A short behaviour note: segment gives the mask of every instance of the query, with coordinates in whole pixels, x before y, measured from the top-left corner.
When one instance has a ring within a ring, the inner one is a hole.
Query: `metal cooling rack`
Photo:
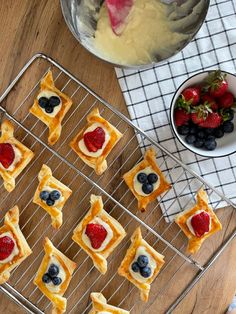
[[[224,243],[218,234],[219,246],[209,249],[207,242],[203,246],[204,254],[197,254],[193,257],[185,255],[186,240],[179,228],[172,222],[167,224],[160,208],[163,198],[168,198],[169,190],[143,214],[136,210],[137,203],[121,178],[123,174],[142,159],[137,139],[145,141],[146,145],[151,145],[157,149],[159,165],[172,185],[171,193],[175,195],[168,206],[187,208],[191,203],[197,190],[201,187],[205,188],[210,199],[217,196],[218,200],[213,207],[217,207],[223,201],[230,206],[225,210],[229,221],[235,221],[235,204],[228,199],[155,141],[138,128],[126,117],[97,95],[54,60],[42,54],[38,54],[31,58],[0,97],[0,107],[1,119],[10,119],[15,125],[16,137],[35,152],[35,157],[18,179],[15,190],[9,195],[0,184],[1,197],[0,205],[3,209],[0,217],[2,223],[7,210],[16,204],[20,207],[20,226],[33,251],[32,255],[13,271],[9,282],[0,286],[0,289],[30,313],[47,313],[50,308],[50,303],[33,284],[33,279],[43,256],[42,244],[45,236],[49,237],[58,248],[78,264],[70,285],[65,295],[68,300],[67,313],[88,313],[91,306],[89,295],[93,291],[101,291],[111,303],[129,310],[133,313],[151,313],[154,300],[161,313],[171,313],[214,262],[223,251],[236,236],[236,226],[223,225]],[[89,208],[89,198],[92,193],[102,195],[105,209],[124,226],[128,235],[109,258],[109,265],[107,274],[103,276],[96,271],[90,259],[71,239],[73,230]],[[123,137],[108,158],[109,169],[99,177],[77,157],[67,144],[85,124],[86,116],[97,105],[101,114],[123,133]],[[165,264],[151,288],[149,301],[146,305],[139,301],[139,294],[136,288],[117,274],[117,269],[130,243],[130,237],[137,225],[141,225],[144,238],[156,249],[165,256]],[[63,121],[62,135],[58,143],[52,148],[47,145],[47,128],[28,111],[32,104],[41,79],[50,68],[52,70],[56,86],[72,98],[74,104]],[[37,174],[43,163],[48,164],[56,177],[72,189],[73,193],[63,210],[64,222],[59,231],[52,230],[48,215],[38,206],[31,202],[37,185]],[[187,203],[179,205],[180,195],[188,195]],[[179,293],[174,295],[168,291],[177,285]],[[178,178],[173,183],[172,172],[178,170]],[[168,171],[165,170],[168,163]]]

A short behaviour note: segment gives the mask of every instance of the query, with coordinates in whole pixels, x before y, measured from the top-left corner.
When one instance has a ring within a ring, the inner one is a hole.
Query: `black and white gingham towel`
[[[158,140],[158,142],[169,150],[176,156],[198,173],[230,199],[236,203],[236,154],[226,157],[211,159],[198,156],[185,149],[173,136],[169,123],[169,107],[174,93],[180,84],[190,76],[203,70],[214,69],[219,68],[232,73],[236,73],[236,0],[212,0],[206,20],[196,37],[184,50],[168,61],[150,69],[137,71],[129,70],[116,69],[117,76],[123,93],[125,98],[132,121],[150,136]],[[163,200],[162,207],[164,213],[167,221],[171,221],[178,209],[186,204],[185,196],[192,192],[191,188],[182,192],[183,197],[181,197],[177,204],[172,203],[176,196],[186,184],[186,180],[180,180],[173,190],[169,192]],[[178,168],[171,172],[171,179],[174,183],[180,174]],[[220,206],[225,205],[223,202],[219,203],[216,194],[211,196],[211,203]],[[172,166],[165,162],[162,170],[167,171]],[[143,148],[146,144],[140,141],[140,146]]]

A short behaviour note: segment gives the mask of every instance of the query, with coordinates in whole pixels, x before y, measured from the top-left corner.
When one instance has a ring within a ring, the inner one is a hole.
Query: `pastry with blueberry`
[[[61,226],[63,221],[62,210],[66,202],[72,193],[71,189],[70,189],[65,185],[54,177],[52,175],[52,171],[48,166],[44,164],[41,169],[38,175],[39,184],[34,195],[33,202],[40,206],[50,214],[52,221],[52,226],[57,229]]]
[[[88,314],[129,314],[130,312],[114,306],[108,304],[106,298],[104,297],[102,293],[91,293],[90,295],[92,302],[92,308]]]
[[[101,175],[107,168],[107,163],[106,159],[108,155],[123,135],[119,131],[99,114],[98,108],[93,109],[87,117],[87,124],[73,139],[70,144],[71,147],[86,164],[95,170],[96,174]]]
[[[53,308],[52,313],[63,313],[66,311],[67,303],[67,299],[63,296],[67,289],[71,280],[74,271],[77,265],[55,247],[49,239],[45,238],[44,248],[45,254],[34,280],[34,283],[48,299],[52,302]]]
[[[23,234],[20,229],[19,224],[19,210],[17,206],[15,206],[7,212],[5,216],[4,225],[0,229],[0,284],[4,283],[9,279],[11,271],[22,263],[32,252]]]
[[[40,90],[35,98],[33,106],[30,108],[30,112],[39,119],[46,124],[49,129],[48,143],[53,146],[57,142],[60,137],[62,128],[62,122],[66,114],[69,110],[72,105],[72,101],[67,95],[63,93],[58,89],[55,86],[53,79],[52,72],[49,70],[45,77],[41,80],[40,85]]]
[[[158,274],[164,263],[164,256],[159,253],[155,250],[142,238],[141,229],[138,227],[133,234],[131,238],[131,244],[118,270],[118,274],[126,278],[132,283],[140,290],[140,294],[141,300],[147,302],[149,297],[150,286]]]
[[[15,187],[15,180],[19,174],[23,171],[30,162],[34,156],[33,152],[14,137],[14,126],[10,121],[6,120],[1,123],[0,149],[0,174],[4,182],[5,189],[9,192],[13,191]]]
[[[195,206],[182,212],[176,216],[175,221],[179,226],[187,237],[188,239],[188,246],[187,251],[192,254],[196,253],[200,248],[202,244],[208,237],[212,235],[216,232],[222,229],[221,223],[216,215],[208,203],[208,197],[206,192],[202,189],[200,189],[197,194],[196,197],[197,200]]]
[[[145,211],[148,204],[156,199],[160,195],[169,189],[170,189],[171,185],[167,181],[156,162],[156,154],[154,149],[150,147],[145,153],[144,158],[141,162],[136,165],[129,171],[123,175],[124,180],[138,201],[138,207],[141,211]]]
[[[72,238],[92,259],[95,267],[103,274],[105,274],[107,270],[107,258],[125,237],[126,233],[121,224],[106,212],[103,207],[102,197],[100,196],[91,195],[90,201],[91,207],[89,211],[78,225],[73,232],[73,236]]]

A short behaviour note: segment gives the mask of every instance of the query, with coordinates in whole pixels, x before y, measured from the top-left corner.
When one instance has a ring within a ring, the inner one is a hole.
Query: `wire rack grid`
[[[224,241],[218,236],[218,246],[213,248],[206,245],[204,252],[193,257],[185,254],[186,240],[174,222],[167,224],[159,206],[164,198],[171,194],[169,206],[183,210],[192,204],[196,191],[201,187],[205,188],[210,199],[213,194],[218,197],[218,202],[211,205],[216,208],[223,199],[228,204],[227,211],[228,221],[235,221],[235,205],[223,195],[152,139],[148,137],[127,118],[97,95],[54,60],[42,54],[37,54],[25,65],[0,98],[1,119],[10,119],[15,125],[16,137],[28,147],[34,151],[36,156],[18,179],[16,189],[8,196],[1,183],[1,196],[0,205],[3,209],[0,217],[2,223],[7,209],[17,204],[20,208],[20,222],[22,230],[33,251],[32,255],[12,272],[12,276],[8,283],[0,286],[1,290],[30,313],[47,313],[50,309],[50,303],[33,284],[33,279],[43,256],[42,243],[47,235],[59,249],[78,264],[66,296],[68,300],[68,313],[87,313],[91,306],[89,295],[93,291],[102,291],[109,301],[134,313],[150,313],[153,302],[158,305],[161,313],[171,313],[233,239],[236,235],[235,224],[229,228],[228,222],[223,227]],[[128,235],[110,257],[108,271],[105,276],[98,274],[89,257],[71,240],[72,232],[89,208],[89,198],[92,193],[103,196],[104,208],[122,224]],[[86,116],[95,106],[99,108],[101,114],[124,134],[122,139],[111,153],[108,159],[109,166],[105,174],[99,177],[77,157],[67,144],[85,124]],[[117,274],[117,269],[129,245],[131,235],[137,225],[141,225],[144,238],[156,249],[165,256],[165,264],[152,286],[149,303],[144,305],[139,300],[137,290]],[[172,184],[172,189],[162,196],[143,214],[136,210],[137,205],[136,201],[122,179],[122,175],[142,159],[138,144],[137,137],[156,148],[160,168],[169,168],[163,172]],[[53,149],[47,145],[47,130],[43,124],[29,113],[29,109],[32,104],[40,82],[49,69],[52,70],[56,86],[72,98],[74,104],[63,121],[63,131],[59,141]],[[63,210],[64,220],[63,226],[57,231],[51,229],[49,216],[39,207],[31,202],[37,185],[37,175],[43,163],[49,165],[53,171],[54,176],[70,187],[74,192]],[[187,195],[185,204],[179,202],[179,195]],[[169,293],[169,289],[173,289],[177,283],[178,291],[175,295]],[[172,174],[177,171],[177,179],[173,183]],[[168,296],[163,303],[163,295]]]

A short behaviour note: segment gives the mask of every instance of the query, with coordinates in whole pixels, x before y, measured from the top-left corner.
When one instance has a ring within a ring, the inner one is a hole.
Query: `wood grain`
[[[69,31],[63,19],[58,0],[43,0],[39,1],[33,0],[9,0],[0,2],[0,25],[1,29],[0,36],[0,78],[1,82],[0,93],[4,90],[27,60],[34,54],[41,51],[55,58],[77,77],[121,111],[127,115],[127,110],[116,78],[114,69],[109,65],[97,59],[82,48]],[[178,314],[199,313],[224,313],[235,291],[236,274],[235,270],[236,248],[235,242],[231,245],[191,292],[180,304],[174,312]],[[158,300],[152,299],[143,312],[153,314],[164,313],[166,309],[167,299],[171,299],[179,291],[180,287],[184,287],[183,281],[194,271],[187,266],[188,271],[182,269],[175,281],[170,283],[167,289],[159,296]],[[0,313],[25,313],[21,309],[1,293]],[[219,211],[219,216],[223,224],[227,225],[227,233],[235,227],[235,214],[232,209]],[[199,259],[210,254],[217,244],[225,240],[226,232],[210,240],[198,256]],[[5,104],[10,111],[17,106],[18,101],[12,99]],[[129,152],[121,156],[120,162],[126,160]],[[151,224],[158,218],[153,216],[147,221]],[[161,299],[164,307],[157,307]],[[127,139],[132,136],[132,132],[128,131]],[[173,270],[171,268],[167,270],[171,274]],[[160,228],[165,228],[164,222]],[[160,280],[167,280],[160,276]],[[109,188],[114,189],[114,185]]]

